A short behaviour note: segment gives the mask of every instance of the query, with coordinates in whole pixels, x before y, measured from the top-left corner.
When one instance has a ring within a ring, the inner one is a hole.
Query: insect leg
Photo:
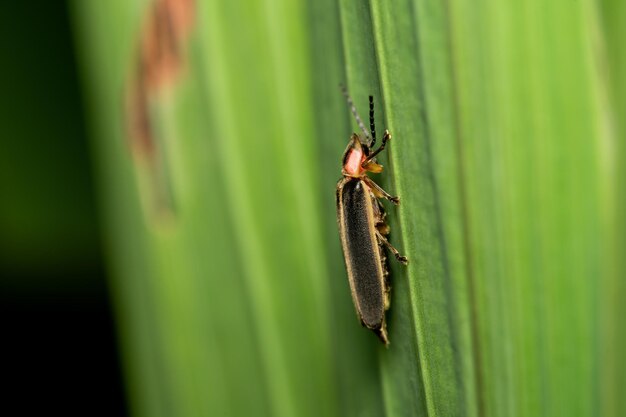
[[[372,197],[372,203],[375,216],[376,227],[379,232],[384,235],[389,234],[390,228],[385,222],[386,214],[384,207],[378,198]]]
[[[362,165],[366,164],[374,158],[385,148],[386,144],[391,138],[391,133],[387,130],[385,130],[380,147],[371,154],[369,156],[365,161],[363,161]]]
[[[405,265],[409,264],[408,263],[408,259],[404,256],[401,255],[396,248],[392,246],[388,240],[377,230],[376,229],[376,234],[379,241],[383,243],[394,255],[399,262]]]
[[[388,235],[390,231],[390,228],[386,223],[382,222],[378,224],[377,223],[376,227],[378,231],[379,232],[383,235]]]
[[[375,203],[377,207],[376,206],[376,211],[378,215],[379,222],[384,222],[386,217],[386,213],[385,209],[383,205],[380,201],[379,199],[375,198]]]
[[[362,168],[369,172],[376,173],[381,173],[383,170],[383,166],[373,161],[370,161],[363,165],[362,164]]]
[[[368,177],[363,177],[362,179],[372,190],[375,196],[381,198],[385,198],[393,203],[393,204],[398,205],[400,202],[400,198],[396,196],[392,196],[382,189],[381,187]]]

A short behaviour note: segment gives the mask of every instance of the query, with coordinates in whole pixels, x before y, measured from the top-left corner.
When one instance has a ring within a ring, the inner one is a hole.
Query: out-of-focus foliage
[[[90,186],[89,158],[85,140],[85,125],[81,118],[80,97],[67,12],[64,7],[45,5],[36,13],[31,13],[28,6],[12,2],[0,4],[0,49],[3,53],[0,75],[0,273],[0,286],[26,292],[35,287],[49,288],[58,287],[86,288],[98,284],[88,276],[93,267],[98,265],[98,246],[94,204]],[[57,277],[49,280],[43,277]]]
[[[624,415],[626,405],[618,390],[626,377],[624,332],[619,322],[625,265],[620,254],[624,238],[623,141],[624,53],[621,45],[626,7],[616,1],[473,1],[258,0],[247,2],[189,1],[194,21],[187,37],[167,56],[150,49],[151,21],[176,29],[181,21],[153,12],[160,7],[177,14],[171,0],[113,1],[74,2],[78,46],[82,52],[107,233],[107,245],[132,404],[135,415],[410,416],[567,416]],[[387,351],[355,319],[335,228],[334,185],[340,174],[339,159],[353,125],[337,86],[346,83],[363,115],[369,93],[376,97],[379,129],[388,128],[394,134],[387,156],[381,158],[388,170],[376,180],[403,199],[399,209],[390,208],[391,239],[412,260],[407,270],[392,264],[393,289],[389,323],[391,346]],[[128,94],[143,85],[142,113],[150,127],[151,153],[130,153]],[[140,74],[152,68],[169,68],[180,61],[170,81],[156,87]]]
[[[0,307],[2,319],[1,329],[4,383],[0,414],[43,415],[59,410],[66,417],[92,414],[95,407],[101,415],[124,416],[123,392],[113,325],[110,314],[97,218],[95,196],[86,127],[84,120],[71,19],[67,2],[10,2],[0,2],[0,170]]]

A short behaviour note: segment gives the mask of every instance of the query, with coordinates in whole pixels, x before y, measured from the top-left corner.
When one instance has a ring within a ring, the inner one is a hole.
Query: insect
[[[399,262],[406,265],[409,261],[395,249],[386,238],[390,230],[385,221],[386,214],[383,206],[379,199],[384,198],[396,205],[400,202],[399,197],[391,196],[367,176],[367,172],[380,173],[384,167],[376,162],[376,157],[385,147],[391,136],[389,131],[385,130],[379,149],[373,150],[376,140],[373,96],[369,96],[370,132],[366,130],[353,102],[343,86],[342,91],[364,136],[353,133],[343,155],[342,176],[337,185],[336,196],[338,227],[352,296],[358,316],[363,326],[373,331],[385,345],[389,344],[384,313],[390,306],[390,290],[384,245],[390,250]]]

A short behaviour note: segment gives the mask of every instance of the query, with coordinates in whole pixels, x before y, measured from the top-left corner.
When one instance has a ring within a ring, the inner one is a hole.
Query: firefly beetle
[[[373,97],[369,95],[370,132],[366,130],[353,102],[343,86],[342,91],[355,118],[364,135],[352,134],[342,160],[342,177],[337,184],[336,197],[338,227],[352,296],[358,316],[363,326],[374,331],[385,345],[389,344],[386,327],[385,312],[389,307],[389,296],[390,290],[384,245],[390,250],[399,262],[406,265],[409,261],[395,249],[386,238],[389,232],[389,227],[385,221],[386,214],[379,198],[385,198],[394,204],[399,205],[399,197],[391,196],[367,176],[367,172],[378,173],[382,172],[383,166],[377,163],[375,158],[385,147],[391,136],[389,131],[385,130],[379,149],[373,150],[376,140]]]

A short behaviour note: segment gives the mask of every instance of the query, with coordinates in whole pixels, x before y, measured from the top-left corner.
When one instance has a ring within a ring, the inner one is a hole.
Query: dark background
[[[97,189],[94,183],[71,22],[68,6],[65,2],[6,2],[0,2],[0,181],[0,303],[2,310],[3,379],[5,383],[0,415],[28,415],[58,413],[65,416],[92,415],[123,416],[126,412],[111,306],[107,290],[97,210]]]

